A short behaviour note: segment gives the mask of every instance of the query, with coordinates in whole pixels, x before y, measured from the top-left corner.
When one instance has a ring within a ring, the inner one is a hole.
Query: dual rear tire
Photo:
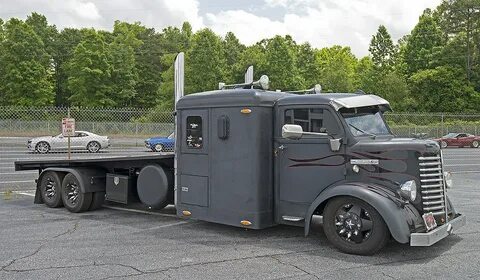
[[[89,192],[85,193],[81,191],[79,179],[74,174],[70,173],[64,174],[64,173],[52,171],[47,171],[42,177],[39,187],[43,201],[48,207],[55,208],[63,206],[71,212],[78,213],[90,210],[95,210],[101,207],[105,199],[105,192]]]

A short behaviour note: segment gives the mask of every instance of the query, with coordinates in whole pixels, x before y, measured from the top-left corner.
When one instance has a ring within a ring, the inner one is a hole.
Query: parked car
[[[70,137],[70,146],[72,150],[86,150],[92,153],[95,153],[110,146],[110,142],[107,136],[101,136],[90,132],[84,131],[76,131],[74,136]],[[68,150],[68,137],[65,137],[61,134],[55,136],[46,136],[34,138],[30,139],[27,143],[27,146],[29,150],[40,153],[47,153],[54,150]]]
[[[478,148],[480,145],[480,136],[476,136],[471,134],[463,133],[447,133],[449,134],[445,135],[438,139],[435,139],[440,145],[442,148],[451,147],[449,146],[465,147],[469,147]]]
[[[146,148],[150,149],[155,152],[159,152],[172,151],[174,150],[175,142],[175,135],[173,131],[168,137],[155,137],[149,138],[145,140],[145,144]]]

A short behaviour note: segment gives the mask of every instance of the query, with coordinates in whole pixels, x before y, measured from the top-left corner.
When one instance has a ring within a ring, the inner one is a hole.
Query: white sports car
[[[82,131],[76,131],[74,136],[70,137],[70,145],[72,150],[82,150],[86,149],[90,152],[95,153],[102,149],[108,148],[110,146],[110,142],[107,136],[100,136],[90,132]],[[64,137],[60,134],[56,136],[48,136],[33,138],[27,142],[27,146],[29,150],[40,153],[47,153],[53,150],[68,150],[68,137]]]

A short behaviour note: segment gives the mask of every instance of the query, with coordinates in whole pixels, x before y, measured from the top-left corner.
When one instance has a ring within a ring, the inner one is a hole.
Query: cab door
[[[276,129],[274,154],[275,158],[275,176],[276,222],[289,224],[302,222],[308,208],[317,196],[327,187],[345,179],[346,172],[345,167],[346,161],[345,148],[342,144],[339,151],[332,151],[330,144],[330,139],[345,138],[344,130],[336,113],[327,106],[306,106],[297,105],[293,106],[279,106],[276,111]],[[296,124],[302,126],[304,132],[326,132],[330,136],[318,136],[306,135],[297,140],[285,139],[281,137],[281,127],[285,124]]]

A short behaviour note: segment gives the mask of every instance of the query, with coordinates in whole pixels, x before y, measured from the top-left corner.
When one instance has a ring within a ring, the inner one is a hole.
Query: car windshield
[[[381,111],[376,107],[362,107],[360,108],[344,108],[340,110],[341,115],[343,116],[353,135],[356,136],[360,136],[369,135],[373,136],[382,135],[392,135],[384,119]]]
[[[173,132],[166,138],[170,139],[174,139],[175,137],[175,133]]]
[[[455,133],[449,133],[446,135],[442,137],[447,138],[457,138],[455,137],[459,134]]]

